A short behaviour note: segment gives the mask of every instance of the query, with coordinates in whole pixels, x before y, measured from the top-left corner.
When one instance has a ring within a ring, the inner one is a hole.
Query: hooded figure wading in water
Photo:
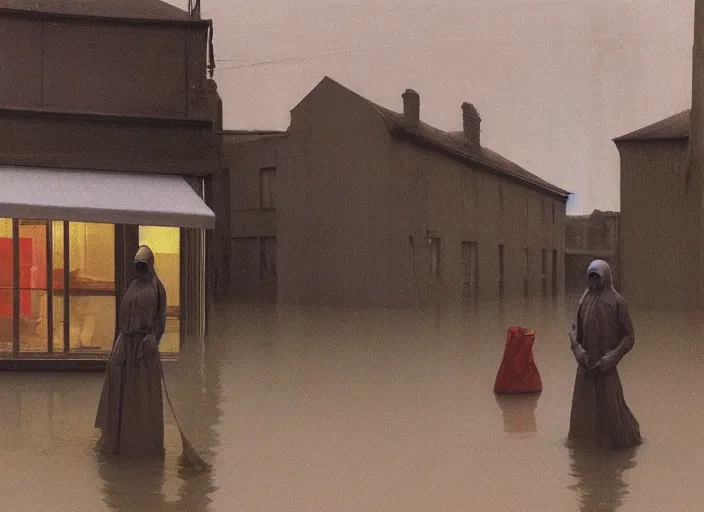
[[[154,255],[148,246],[140,246],[134,260],[136,276],[129,286],[120,305],[118,321],[119,331],[109,358],[94,426],[101,429],[101,449],[110,454],[164,455],[164,431],[161,380],[162,370],[158,345],[165,330],[166,318],[166,290],[154,271]]]
[[[617,366],[623,357],[632,349],[635,340],[633,327],[624,299],[613,289],[611,270],[608,264],[601,260],[595,260],[588,267],[588,287],[581,298],[577,315],[577,321],[570,333],[571,348],[578,365],[574,387],[568,439],[601,448],[623,448],[635,446],[642,442],[639,423],[626,405]]]

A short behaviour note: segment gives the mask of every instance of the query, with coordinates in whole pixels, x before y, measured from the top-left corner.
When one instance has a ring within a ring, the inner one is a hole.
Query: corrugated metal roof
[[[677,139],[685,139],[689,138],[690,132],[690,109],[681,112],[657,122],[622,136],[613,139],[614,142],[625,141],[650,140]]]
[[[165,21],[186,21],[193,20],[186,11],[169,4],[160,0],[0,0],[0,10],[24,11],[39,13],[106,18],[154,20]]]

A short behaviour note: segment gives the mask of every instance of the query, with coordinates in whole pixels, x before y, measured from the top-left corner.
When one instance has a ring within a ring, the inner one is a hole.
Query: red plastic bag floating
[[[494,393],[528,393],[542,391],[542,382],[533,354],[533,346],[536,334],[535,330],[515,326],[508,329],[503,358],[496,377],[494,389]]]

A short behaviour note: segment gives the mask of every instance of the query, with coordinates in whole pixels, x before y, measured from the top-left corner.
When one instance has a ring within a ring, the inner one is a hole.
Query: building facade
[[[701,228],[701,177],[692,175],[692,169],[689,165],[688,141],[690,130],[690,111],[685,111],[615,139],[615,143],[620,155],[621,175],[620,247],[621,291],[629,301],[646,307],[663,308],[698,308],[699,235]]]
[[[596,259],[601,259],[609,263],[611,268],[615,287],[620,290],[619,235],[619,213],[615,212],[594,210],[591,215],[566,217],[565,251],[565,288],[567,293],[578,294],[583,292],[587,284],[586,271],[590,262]]]
[[[276,249],[277,235],[277,193],[276,178],[279,159],[279,147],[285,132],[269,131],[224,131],[222,145],[223,165],[227,170],[230,194],[230,237],[229,241],[230,297],[236,300],[249,301],[275,302],[277,293],[277,253]]]
[[[205,75],[210,24],[159,0],[107,2],[0,0],[0,29],[12,44],[0,48],[0,61],[5,64],[0,79],[0,227],[0,349],[3,359],[29,358],[46,359],[64,356],[103,360],[113,344],[118,303],[132,276],[132,259],[139,244],[149,244],[155,254],[157,270],[167,290],[167,331],[161,345],[162,352],[178,352],[185,336],[201,334],[205,328],[205,305],[215,268],[222,260],[216,242],[208,249],[217,255],[205,257],[206,238],[219,239],[206,231],[215,228],[215,213],[221,209],[214,197],[221,178],[213,113],[218,107],[216,87]]]
[[[230,256],[234,289],[260,279],[269,271],[267,239],[275,232],[276,297],[280,304],[361,305],[375,307],[406,307],[440,301],[467,302],[515,297],[556,296],[564,292],[564,238],[566,193],[480,145],[480,117],[470,104],[463,105],[464,131],[447,133],[419,121],[420,96],[409,90],[404,95],[404,114],[398,114],[373,103],[326,77],[291,111],[291,124],[285,135],[278,134],[238,146],[250,156],[239,159],[252,162],[237,183],[248,200],[234,196],[231,227],[234,238]],[[271,182],[275,181],[275,211],[262,211]]]

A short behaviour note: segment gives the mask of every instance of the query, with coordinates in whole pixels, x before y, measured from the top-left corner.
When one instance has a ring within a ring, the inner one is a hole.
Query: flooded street
[[[572,304],[536,306],[488,307],[472,312],[432,311],[418,312],[295,311],[272,307],[220,307],[205,347],[192,342],[179,362],[166,364],[169,392],[182,425],[193,446],[215,467],[211,474],[195,474],[182,470],[176,460],[181,450],[179,433],[167,408],[165,412],[167,453],[164,463],[146,464],[100,457],[95,450],[98,432],[92,427],[103,374],[0,373],[0,509],[18,511],[157,511],[168,510],[251,511],[649,511],[701,509],[704,493],[697,474],[704,463],[703,362],[697,315],[632,311],[637,344],[619,367],[627,402],[640,423],[645,443],[631,452],[585,453],[565,448],[575,367],[566,334],[573,313]],[[534,351],[545,389],[537,396],[495,396],[492,389],[504,347],[506,331],[512,324],[537,329]]]

